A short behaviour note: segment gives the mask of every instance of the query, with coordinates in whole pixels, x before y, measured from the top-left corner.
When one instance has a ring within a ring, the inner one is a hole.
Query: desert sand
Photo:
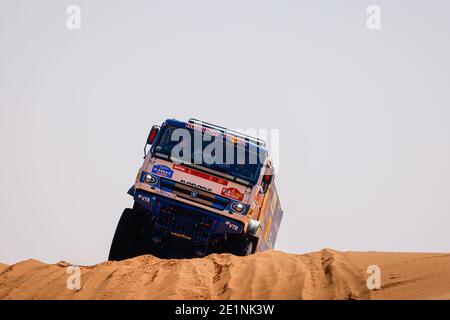
[[[5,269],[9,266],[1,263],[0,264],[0,273]]]
[[[163,260],[149,255],[118,262],[105,262],[92,266],[80,266],[81,282],[81,289],[68,289],[66,283],[69,276],[67,269],[70,264],[66,262],[46,264],[36,260],[28,260],[9,266],[0,264],[0,299],[450,299],[450,254],[415,253],[351,252],[341,252],[329,249],[307,254],[289,254],[278,251],[270,251],[256,254],[246,257],[238,257],[228,254],[214,254],[201,259]],[[381,272],[381,288],[369,290],[366,283],[370,274],[366,272],[369,265],[378,265]]]

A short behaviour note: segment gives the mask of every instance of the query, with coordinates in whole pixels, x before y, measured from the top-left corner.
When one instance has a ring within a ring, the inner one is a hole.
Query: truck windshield
[[[252,184],[256,184],[261,171],[261,168],[267,155],[266,150],[242,140],[233,142],[230,137],[216,136],[196,131],[190,128],[178,128],[170,126],[163,126],[161,130],[159,137],[153,147],[153,151],[158,155],[163,155],[173,160],[174,158],[181,159],[187,164],[192,164],[211,169],[227,175],[242,179]]]

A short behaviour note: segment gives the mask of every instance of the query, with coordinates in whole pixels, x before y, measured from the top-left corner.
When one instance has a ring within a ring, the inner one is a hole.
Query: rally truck
[[[135,182],[128,192],[134,199],[133,207],[124,210],[118,223],[110,249],[109,260],[121,260],[144,254],[152,254],[161,258],[183,258],[202,257],[212,253],[229,253],[240,256],[244,256],[273,248],[283,214],[275,185],[273,164],[265,141],[237,131],[195,119],[190,119],[186,122],[170,119],[159,126],[153,126],[148,135],[144,150],[144,161],[136,176]],[[215,149],[211,153],[211,146],[214,142]],[[215,156],[215,161],[211,161],[211,156]]]

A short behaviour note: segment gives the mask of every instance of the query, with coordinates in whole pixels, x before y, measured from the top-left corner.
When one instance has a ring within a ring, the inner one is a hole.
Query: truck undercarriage
[[[257,239],[249,235],[242,234],[243,226],[239,221],[233,221],[234,225],[239,227],[235,230],[224,230],[228,220],[221,216],[196,208],[189,207],[180,202],[139,191],[140,195],[146,195],[137,198],[132,209],[125,209],[119,222],[110,251],[109,260],[121,260],[144,254],[152,254],[161,258],[185,258],[202,257],[209,254],[227,252],[242,256],[250,254],[256,249]]]

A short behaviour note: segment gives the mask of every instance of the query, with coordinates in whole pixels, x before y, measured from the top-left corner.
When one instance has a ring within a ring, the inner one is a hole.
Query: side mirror
[[[148,136],[147,140],[147,144],[150,145],[153,143],[159,131],[159,126],[155,125],[154,125],[151,130]]]
[[[147,145],[151,145],[154,141],[159,131],[160,127],[156,125],[154,125],[150,131],[148,136],[147,139],[146,143],[144,147],[144,158],[146,157],[147,153]]]
[[[270,167],[269,170],[267,170],[263,177],[261,187],[261,193],[266,193],[269,187],[273,180],[273,176],[274,177],[271,170],[270,171]]]

